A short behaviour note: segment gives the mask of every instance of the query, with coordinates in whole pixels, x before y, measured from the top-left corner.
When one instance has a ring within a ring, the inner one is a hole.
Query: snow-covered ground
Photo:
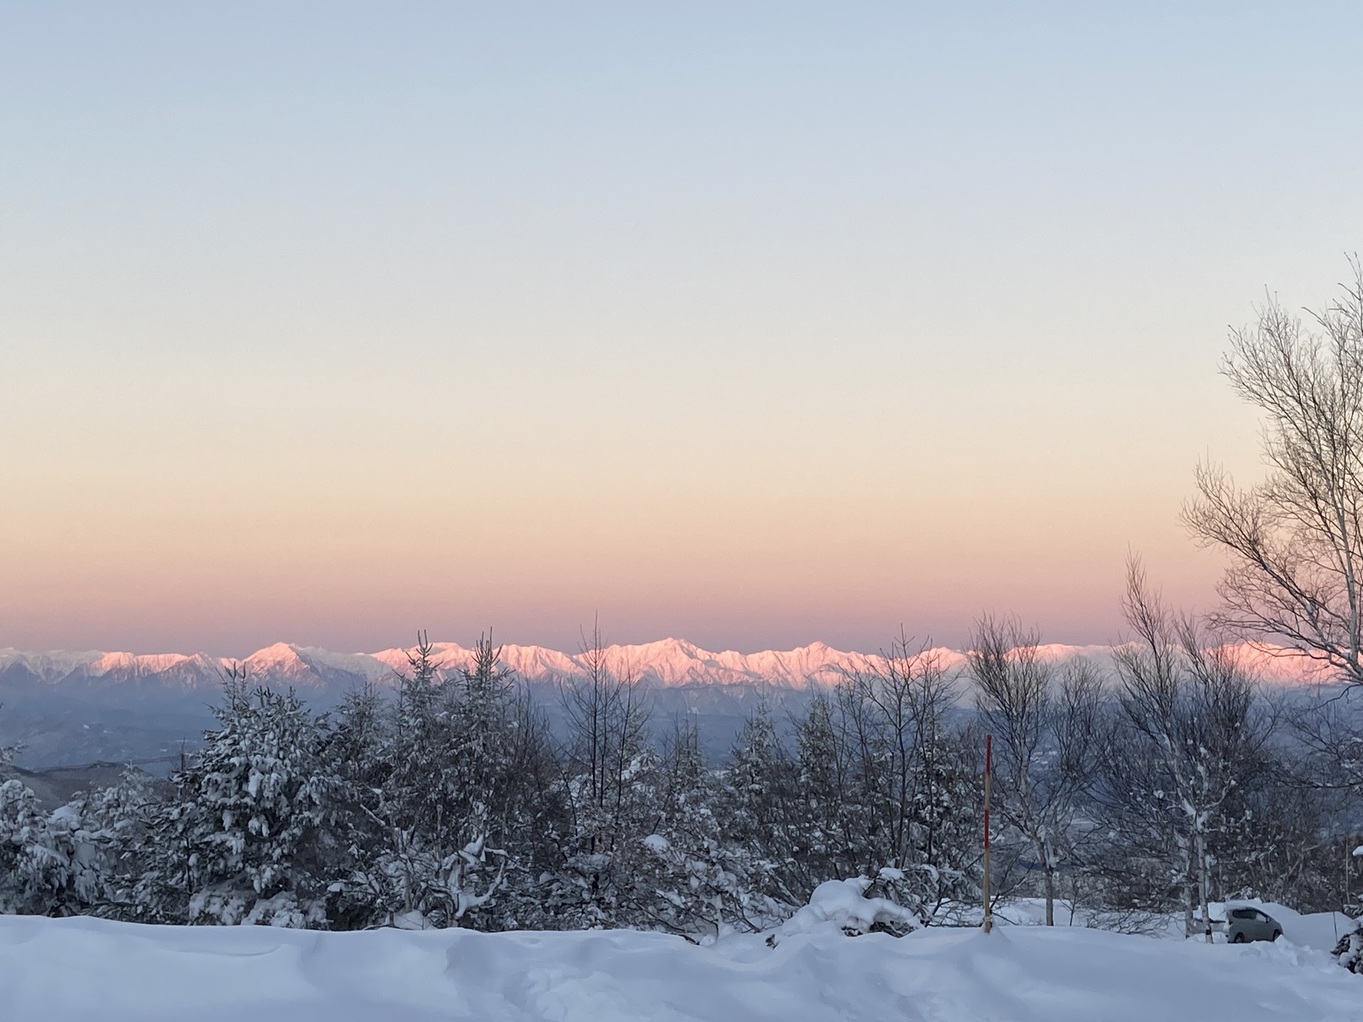
[[[1020,1020],[1286,1020],[1363,1019],[1363,979],[1336,966],[1320,946],[1285,941],[1237,946],[1131,936],[1075,927],[1002,926],[989,936],[975,930],[932,928],[898,939],[879,933],[849,939],[830,926],[788,930],[772,948],[759,937],[731,937],[705,948],[660,934],[625,931],[488,935],[466,931],[319,933],[255,927],[153,927],[82,918],[0,917],[0,1018],[10,1022],[78,1020],[271,1020],[343,1022],[347,1020],[693,1020]]]
[[[1234,907],[1255,907],[1261,909],[1281,924],[1285,940],[1291,943],[1327,952],[1331,951],[1342,937],[1352,930],[1355,923],[1341,912],[1328,912],[1304,914],[1282,904],[1254,899],[1239,899],[1228,903],[1214,902],[1210,903],[1210,914],[1216,929],[1213,940],[1224,943],[1225,936],[1223,927],[1227,905]],[[1044,901],[1040,899],[1016,899],[997,909],[998,917],[1007,925],[1042,925],[1044,921]],[[1183,940],[1184,920],[1180,914],[1151,920],[1143,930],[1146,935]],[[1056,901],[1054,918],[1058,926],[1095,926],[1098,922],[1083,911],[1071,912],[1069,904],[1063,901]]]

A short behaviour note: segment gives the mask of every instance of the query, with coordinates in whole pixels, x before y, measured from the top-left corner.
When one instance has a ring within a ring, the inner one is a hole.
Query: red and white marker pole
[[[993,928],[990,889],[991,874],[990,829],[990,812],[992,769],[992,735],[986,735],[984,780],[983,845],[983,881],[982,885],[983,903],[983,921],[982,928],[984,933],[991,933]]]

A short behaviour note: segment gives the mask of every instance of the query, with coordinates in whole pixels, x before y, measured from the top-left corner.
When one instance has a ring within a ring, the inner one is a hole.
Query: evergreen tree
[[[139,887],[139,903],[148,917],[223,924],[250,923],[313,927],[325,925],[329,855],[334,852],[333,811],[323,756],[324,722],[311,716],[295,694],[277,694],[261,687],[248,692],[244,673],[233,672],[224,688],[224,703],[214,711],[220,727],[205,734],[203,748],[173,777],[178,799],[155,815],[151,823],[153,860]]]
[[[701,936],[718,937],[731,930],[757,931],[782,920],[794,910],[765,894],[774,866],[751,845],[723,827],[717,810],[721,800],[719,780],[704,765],[695,724],[687,722],[677,728],[662,760],[658,826],[642,842],[651,855],[644,865],[640,908],[645,924],[696,939]]]
[[[46,913],[51,904],[52,890],[59,885],[60,862],[48,831],[46,814],[42,811],[32,790],[16,778],[0,783],[0,912],[25,914]]]
[[[32,791],[16,779],[0,784],[0,911],[61,916],[84,914],[117,914],[121,889],[121,853],[137,840],[127,832],[116,788],[80,794],[50,813],[43,810]]]
[[[366,924],[423,928],[466,925],[491,903],[501,885],[507,853],[488,843],[496,815],[504,816],[497,801],[504,792],[507,770],[497,768],[498,757],[507,744],[505,678],[490,651],[482,666],[452,684],[442,679],[429,642],[423,634],[409,657],[410,672],[401,678],[391,727],[375,751],[371,775],[380,781],[357,801],[369,822],[359,829],[373,840],[357,847],[356,864],[335,886],[352,916],[366,916]],[[362,730],[358,718],[353,724],[353,734]],[[372,734],[380,734],[376,726],[366,724]]]

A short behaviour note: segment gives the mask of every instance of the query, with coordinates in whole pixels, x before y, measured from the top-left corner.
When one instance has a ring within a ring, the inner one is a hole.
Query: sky
[[[0,646],[242,654],[279,640],[351,651],[400,646],[417,632],[466,643],[490,626],[502,640],[573,648],[595,618],[609,642],[681,636],[708,648],[883,647],[899,632],[959,646],[981,612],[1014,613],[1052,642],[1118,640],[1125,561],[1136,553],[1172,603],[1210,608],[1221,559],[1195,546],[1178,519],[1199,459],[1222,462],[1247,483],[1261,476],[1256,416],[1217,374],[1229,327],[1248,323],[1269,291],[1294,308],[1325,305],[1363,241],[1363,7],[1355,3],[918,4],[0,3]]]

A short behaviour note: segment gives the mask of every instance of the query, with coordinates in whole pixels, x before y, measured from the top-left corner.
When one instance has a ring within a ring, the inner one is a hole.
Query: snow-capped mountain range
[[[212,708],[219,700],[219,687],[233,665],[244,667],[250,680],[275,688],[295,687],[317,711],[332,709],[347,694],[366,684],[389,688],[409,666],[407,649],[395,648],[372,653],[343,653],[279,642],[238,660],[195,654],[138,655],[124,652],[28,652],[0,648],[0,747],[20,745],[18,765],[32,769],[105,762],[137,762],[164,771],[214,723]],[[638,681],[650,690],[650,705],[660,728],[683,713],[696,722],[708,755],[721,758],[759,697],[765,697],[782,719],[803,714],[813,693],[835,686],[849,671],[884,668],[882,655],[842,651],[819,642],[791,650],[750,653],[708,651],[683,640],[667,639],[645,644],[606,647],[601,653],[611,674]],[[543,695],[538,701],[553,725],[565,711],[555,683],[588,674],[586,656],[539,646],[502,645],[502,662]],[[1246,647],[1241,651],[1264,679],[1288,685],[1326,678],[1307,661]],[[1056,664],[1086,656],[1107,678],[1113,678],[1111,646],[1042,646],[1042,656]],[[441,673],[454,675],[472,662],[473,650],[454,643],[437,643],[433,651]],[[965,653],[940,647],[923,653],[951,673],[965,666]]]
[[[392,648],[373,653],[339,653],[315,647],[277,642],[239,660],[198,654],[135,654],[124,652],[25,652],[9,648],[0,649],[0,678],[20,671],[45,684],[100,681],[113,684],[154,680],[186,687],[217,686],[232,666],[244,667],[252,680],[269,685],[291,685],[301,688],[328,688],[340,684],[390,684],[409,667],[410,649]],[[819,642],[790,650],[750,653],[709,651],[683,640],[670,638],[644,644],[606,646],[603,659],[613,675],[665,687],[708,685],[770,686],[786,690],[833,686],[849,671],[884,668],[884,655],[842,651]],[[532,684],[588,674],[585,653],[567,653],[540,646],[502,645],[501,662]],[[1245,645],[1240,651],[1264,680],[1282,682],[1324,680],[1314,662],[1278,651]],[[1084,656],[1104,668],[1110,663],[1112,647],[1051,644],[1039,648],[1044,660],[1060,663]],[[473,661],[474,651],[453,642],[434,643],[435,661],[444,673],[458,672]],[[966,654],[939,646],[917,655],[935,659],[947,671],[965,667]]]
[[[0,648],[0,675],[19,668],[45,683],[100,679],[113,683],[154,678],[187,686],[218,685],[231,667],[245,668],[250,678],[265,684],[291,684],[305,689],[349,682],[391,683],[408,668],[411,649],[393,648],[371,653],[339,653],[315,647],[278,642],[240,659],[211,657],[204,654],[162,654],[140,655],[122,652],[28,652]],[[845,671],[878,664],[882,658],[837,650],[820,642],[792,650],[751,653],[706,651],[688,642],[671,638],[645,644],[608,646],[602,651],[607,668],[616,676],[669,687],[692,685],[771,685],[788,689],[835,684]],[[502,645],[501,661],[519,676],[533,683],[588,674],[585,654],[564,652],[540,646]],[[474,651],[455,642],[434,643],[434,659],[443,673],[457,672],[472,662]],[[952,650],[933,651],[952,667],[964,658]]]

